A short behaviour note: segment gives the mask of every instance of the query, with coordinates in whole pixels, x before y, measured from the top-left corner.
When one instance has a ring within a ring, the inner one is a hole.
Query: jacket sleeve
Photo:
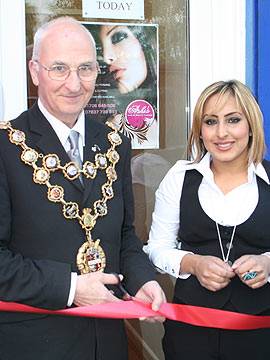
[[[124,276],[124,282],[127,289],[133,296],[139,290],[142,285],[148,281],[155,279],[155,271],[150,261],[142,249],[142,243],[136,235],[133,223],[134,219],[134,204],[132,186],[131,171],[130,167],[131,149],[130,142],[125,142],[126,148],[124,159],[124,168],[122,176],[124,207],[124,217],[122,227],[121,265],[121,271]]]
[[[12,236],[13,216],[14,210],[12,206],[12,199],[3,160],[0,155],[0,300],[5,301],[12,301],[26,304],[38,307],[52,309],[57,309],[66,307],[70,287],[71,269],[70,264],[47,260],[26,258],[12,248]],[[20,241],[27,242],[27,239],[22,236]],[[23,228],[21,232],[23,235]]]

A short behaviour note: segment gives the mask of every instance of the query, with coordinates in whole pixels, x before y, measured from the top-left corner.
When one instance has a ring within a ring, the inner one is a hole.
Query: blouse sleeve
[[[187,278],[191,274],[181,274],[180,269],[182,257],[190,252],[180,250],[180,244],[178,240],[178,233],[180,225],[180,202],[187,161],[178,161],[169,171],[162,181],[155,195],[155,206],[152,218],[152,223],[148,243],[144,248],[150,259],[158,270],[169,274],[175,277]]]

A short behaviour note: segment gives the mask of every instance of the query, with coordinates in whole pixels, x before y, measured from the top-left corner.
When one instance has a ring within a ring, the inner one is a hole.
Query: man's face
[[[41,66],[41,64],[47,68],[51,68],[53,65],[62,64],[68,65],[70,68],[75,69],[82,65],[96,62],[96,55],[94,45],[86,33],[75,24],[63,23],[55,26],[48,30],[40,44],[40,48],[38,62],[30,60],[29,66],[33,82],[38,88],[39,97],[47,110],[58,119],[70,127],[74,125],[80,112],[86,106],[94,91],[96,77],[89,81],[82,81],[78,76],[76,71],[72,71],[66,80],[52,80],[49,76],[48,71]]]

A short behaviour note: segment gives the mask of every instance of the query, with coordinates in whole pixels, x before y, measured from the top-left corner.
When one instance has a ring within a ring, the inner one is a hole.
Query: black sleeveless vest
[[[197,254],[216,256],[222,258],[215,222],[204,212],[199,202],[198,193],[198,189],[202,179],[202,175],[195,169],[186,171],[180,203],[180,226],[178,237],[181,244],[181,249],[191,251]],[[215,308],[226,308],[226,303],[231,302],[236,309],[240,312],[252,314],[258,314],[266,310],[270,309],[270,284],[268,283],[258,289],[254,290],[243,284],[237,276],[234,277],[226,288],[216,292],[212,292],[201,286],[196,277],[192,275],[187,279],[177,279],[175,289],[175,297],[185,304]],[[259,200],[256,208],[249,218],[243,223],[237,226],[233,242],[233,246],[230,253],[229,260],[233,262],[242,255],[249,254],[261,254],[270,250],[270,186],[263,181],[260,177],[257,177]],[[219,225],[223,247],[226,257],[227,249],[226,245],[230,240],[233,227],[227,227]],[[264,160],[263,164],[269,177],[270,171],[270,162]]]

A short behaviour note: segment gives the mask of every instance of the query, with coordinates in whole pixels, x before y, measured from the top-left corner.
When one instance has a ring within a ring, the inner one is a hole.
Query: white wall
[[[201,91],[208,85],[216,81],[221,80],[237,79],[245,83],[245,47],[246,43],[245,38],[245,0],[190,0],[190,82],[191,114],[194,108],[195,103]]]
[[[4,119],[4,103],[3,90],[1,82],[0,83],[0,121]]]
[[[27,106],[27,95],[26,80],[25,59],[26,55],[25,48],[25,2],[22,0],[0,0],[0,82],[2,83],[4,96],[5,119],[11,119],[19,115]]]

